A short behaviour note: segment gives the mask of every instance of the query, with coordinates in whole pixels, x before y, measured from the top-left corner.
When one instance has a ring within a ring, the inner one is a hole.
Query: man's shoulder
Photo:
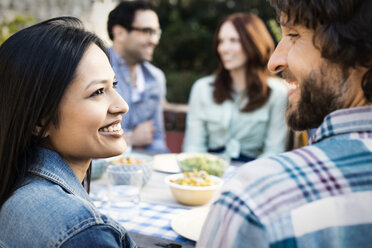
[[[285,157],[289,157],[291,154],[285,153],[279,155],[268,157],[260,158],[242,165],[227,182],[225,185],[224,190],[228,191],[232,191],[238,194],[245,191],[246,187],[247,188],[255,187],[256,181],[264,180],[264,178],[274,177],[277,175],[285,172],[283,166],[279,161]]]
[[[144,62],[143,61],[142,66],[148,73],[153,74],[151,75],[157,78],[165,79],[165,75],[163,71],[159,68],[149,62]]]
[[[371,151],[365,151],[365,156],[357,160],[356,153],[350,147],[357,145],[359,141],[351,140],[343,140],[341,145],[338,140],[332,140],[335,142],[329,143],[330,139],[326,139],[327,144],[319,143],[311,145],[270,157],[258,159],[242,166],[225,185],[223,191],[236,197],[247,204],[255,203],[249,206],[262,220],[271,219],[281,215],[307,203],[324,198],[361,190],[372,190],[372,184],[365,185],[363,182],[367,177],[372,178],[369,173],[368,160],[372,157]],[[363,143],[359,149],[361,151]]]
[[[108,49],[109,57],[110,62],[114,67],[119,65],[120,64],[120,60],[122,60],[122,59],[119,54],[115,51],[113,47],[109,47]]]
[[[312,170],[311,163],[306,159],[302,155],[307,152],[317,154],[318,148],[311,146],[307,146],[302,148],[277,155],[269,157],[261,158],[245,164],[238,169],[234,174],[226,183],[222,191],[226,196],[230,195],[242,202],[249,206],[250,210],[258,214],[260,218],[264,219],[273,215],[284,213],[294,206],[307,201],[307,194],[311,197],[314,192],[312,186],[304,186],[303,183],[306,182],[310,185],[316,184],[312,181],[316,173]],[[291,198],[297,194],[298,197]],[[322,169],[326,171],[327,167]]]
[[[315,160],[318,163],[329,161],[329,159],[323,150],[315,145],[309,145],[294,150],[271,156],[257,159],[241,166],[232,178],[231,182],[240,182],[244,188],[249,188],[253,190],[262,183],[272,181],[270,180],[275,180],[275,184],[285,185],[292,180],[296,181],[297,177],[304,176],[304,177],[313,172],[311,169]],[[268,184],[268,187],[263,188],[264,191],[270,191],[270,187],[275,187],[274,184]],[[276,182],[275,178],[282,178]],[[305,157],[311,157],[312,159],[308,159]]]
[[[365,206],[366,213],[370,212],[368,206],[365,202],[372,198],[372,184],[366,182],[372,179],[370,172],[370,167],[365,160],[365,165],[356,164],[357,160],[363,160],[353,156],[353,163],[346,163],[342,159],[346,154],[335,153],[336,148],[327,146],[327,150],[318,145],[311,145],[274,156],[258,159],[243,165],[225,183],[218,200],[212,205],[211,212],[217,221],[209,221],[213,224],[222,226],[226,230],[237,230],[238,235],[233,240],[237,240],[242,237],[241,233],[253,231],[255,227],[265,230],[265,238],[271,242],[288,246],[288,240],[296,242],[297,236],[292,232],[295,225],[295,220],[303,232],[309,226],[302,223],[312,223],[312,216],[317,217],[316,211],[323,213],[323,206],[338,206],[341,201],[345,203],[355,202],[355,207]],[[350,211],[348,203],[338,216],[346,216],[351,222],[355,220],[350,213],[359,211]],[[335,209],[331,208],[330,215],[320,215],[326,219],[334,216]],[[346,218],[331,218],[332,221]],[[320,218],[315,223],[323,223]],[[338,156],[334,159],[333,155]],[[363,202],[364,197],[364,204],[358,204]]]

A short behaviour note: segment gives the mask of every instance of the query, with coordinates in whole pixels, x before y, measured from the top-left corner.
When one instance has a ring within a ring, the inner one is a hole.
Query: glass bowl
[[[134,153],[133,154],[127,155],[121,155],[106,159],[110,165],[116,166],[120,166],[120,170],[133,171],[138,171],[140,168],[143,172],[143,181],[142,186],[145,186],[148,182],[151,177],[153,170],[153,161],[152,157],[144,154]]]
[[[208,153],[182,153],[177,156],[177,160],[179,167],[182,172],[191,172],[195,170],[198,171],[205,170],[209,175],[213,175],[219,177],[223,176],[229,164],[229,160],[227,156],[222,155],[216,155]]]

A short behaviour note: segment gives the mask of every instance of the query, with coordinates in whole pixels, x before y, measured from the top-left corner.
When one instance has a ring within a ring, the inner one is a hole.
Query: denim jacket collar
[[[61,157],[57,152],[44,148],[38,147],[37,150],[38,155],[37,160],[29,169],[29,172],[35,175],[39,176],[60,186],[69,193],[73,194],[82,198],[90,202],[91,200],[86,191],[79,180],[76,175],[71,168]]]

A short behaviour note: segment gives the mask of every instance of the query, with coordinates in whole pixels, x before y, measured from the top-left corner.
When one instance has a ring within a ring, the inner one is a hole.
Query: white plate
[[[159,172],[174,173],[179,173],[180,171],[177,161],[177,157],[176,159],[177,154],[160,154],[154,156],[153,165],[154,170],[161,171]]]
[[[194,241],[198,241],[202,228],[209,211],[209,207],[198,207],[200,208],[195,208],[178,215],[174,218],[173,219],[171,223],[171,226],[175,232],[186,238]]]

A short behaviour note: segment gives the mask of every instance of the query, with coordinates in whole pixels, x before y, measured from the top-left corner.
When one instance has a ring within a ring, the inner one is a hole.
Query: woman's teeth
[[[121,126],[121,124],[119,123],[117,124],[111,125],[111,126],[99,129],[99,131],[108,132],[113,132],[118,131],[122,129]]]

